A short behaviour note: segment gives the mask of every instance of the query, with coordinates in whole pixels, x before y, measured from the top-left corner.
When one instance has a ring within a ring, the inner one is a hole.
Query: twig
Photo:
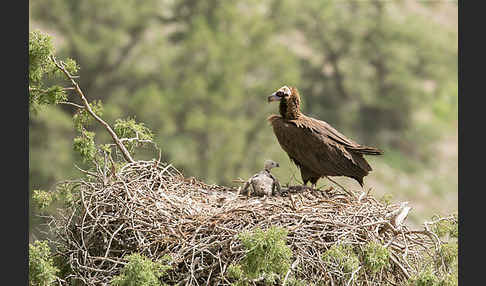
[[[80,109],[84,109],[86,107],[70,102],[58,102],[61,104],[70,105]]]
[[[287,280],[290,274],[295,268],[298,264],[299,263],[299,259],[296,259],[292,264],[291,266],[287,272],[283,281],[282,286],[285,286]]]
[[[329,177],[327,175],[326,178],[332,182],[337,185],[348,194],[351,196],[351,197],[356,198],[353,192],[349,191],[341,185]]]

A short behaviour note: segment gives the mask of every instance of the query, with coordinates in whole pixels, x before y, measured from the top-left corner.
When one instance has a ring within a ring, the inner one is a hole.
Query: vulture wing
[[[341,145],[345,147],[347,150],[356,152],[356,153],[368,155],[381,155],[383,152],[375,148],[361,145],[348,138],[342,134],[326,122],[313,118],[303,115],[297,120],[293,120],[296,126],[309,129],[313,132],[323,135]]]
[[[285,121],[281,116],[273,115],[269,119],[273,126],[274,132],[282,148],[286,151],[289,156],[301,169],[319,176],[345,176],[359,178],[367,175],[371,168],[363,157],[361,153],[352,151],[355,149],[360,149],[360,145],[350,140],[326,123],[303,115],[296,120]]]

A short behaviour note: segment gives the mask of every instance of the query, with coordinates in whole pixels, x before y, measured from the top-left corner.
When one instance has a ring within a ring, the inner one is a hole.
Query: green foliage
[[[35,241],[34,244],[29,244],[29,285],[36,286],[43,286],[52,285],[56,279],[56,274],[60,271],[54,266],[54,262],[50,255],[50,249],[46,241]]]
[[[89,125],[90,123],[94,121],[94,119],[92,115],[88,113],[88,111],[84,108],[82,108],[77,111],[73,116],[73,120],[75,128],[78,132],[82,132],[85,126]],[[100,100],[96,100],[91,103],[89,103],[89,105],[91,109],[97,116],[101,117],[103,114],[103,108],[102,104]]]
[[[80,67],[74,59],[68,58],[61,62],[62,64],[65,68],[72,76],[76,76],[76,75],[80,69]],[[64,78],[66,76],[58,69],[54,72],[60,75]]]
[[[72,127],[72,123],[69,116],[55,105],[47,105],[41,111],[30,117],[29,124],[29,185],[32,196],[35,189],[41,189],[48,190],[52,189],[54,184],[62,180],[70,179],[79,177],[79,171],[72,166],[77,154],[73,151],[72,140],[75,135]],[[35,206],[35,202],[31,200],[32,207],[29,208],[30,218],[29,224],[30,232],[38,238],[42,239],[43,235],[39,232],[43,227],[38,225],[42,219],[34,215],[42,210]]]
[[[244,275],[241,265],[237,264],[239,265],[230,265],[227,270],[228,276],[230,278],[236,280],[240,280]]]
[[[31,114],[29,122],[29,143],[30,147],[29,152],[29,166],[31,190],[40,186],[47,188],[53,183],[74,173],[72,166],[74,158],[69,147],[70,135],[69,120],[67,115],[51,105],[67,101],[66,89],[56,83],[65,78],[63,73],[57,68],[50,57],[54,54],[55,50],[50,36],[39,31],[29,32],[29,107]],[[32,208],[31,214],[38,209],[45,212],[52,199],[47,192],[32,192],[32,198],[39,208]],[[79,68],[74,60],[68,58],[65,62],[60,61],[73,76]],[[39,219],[30,216],[31,225],[35,225]],[[38,113],[38,109],[44,107],[44,112]]]
[[[68,259],[64,256],[58,254],[56,255],[52,255],[52,260],[54,267],[58,268],[57,275],[55,275],[61,279],[65,279],[67,275],[72,274],[72,270],[69,263]],[[57,253],[59,253],[59,249],[57,249]],[[73,284],[73,286],[75,285],[77,284]]]
[[[456,265],[456,268],[451,272],[453,273],[448,274],[439,282],[439,286],[457,286],[458,284],[458,268]]]
[[[228,276],[236,280],[236,285],[246,285],[248,279],[253,279],[265,277],[265,283],[272,285],[276,278],[283,279],[290,266],[292,251],[286,244],[286,239],[288,232],[286,229],[278,227],[271,227],[265,231],[258,228],[251,232],[240,233],[238,236],[241,241],[244,248],[248,251],[244,257],[238,265],[231,265],[228,269]]]
[[[345,274],[350,276],[353,272],[357,270],[360,265],[359,257],[354,251],[352,245],[340,244],[335,244],[323,254],[322,258],[324,262],[332,265],[337,267],[342,270]]]
[[[160,286],[159,278],[163,277],[172,266],[166,265],[170,260],[170,258],[166,256],[160,261],[154,262],[147,258],[137,253],[133,253],[125,258],[129,261],[122,269],[120,275],[114,277],[110,285],[119,286]]]
[[[427,267],[426,269],[421,272],[417,275],[411,278],[410,284],[416,286],[438,286],[440,282],[439,278],[436,276],[434,272],[432,267]]]
[[[410,285],[417,286],[458,286],[458,272],[457,268],[451,273],[447,274],[441,278],[438,273],[434,272],[433,266],[429,266],[422,271],[418,274],[414,276],[410,279]]]
[[[79,196],[79,192],[73,192],[73,187],[66,183],[56,185],[55,191],[33,190],[32,196],[32,200],[35,206],[39,208],[42,212],[48,210],[50,206],[54,203],[60,203],[65,205],[63,206],[71,206]]]
[[[445,241],[434,254],[433,256],[424,259],[419,267],[424,268],[413,277],[410,280],[411,285],[422,286],[454,286],[458,285],[458,252],[457,229],[458,220],[457,219],[457,214],[453,214],[451,219],[441,219],[437,216],[432,217],[436,221],[432,226],[431,230]]]
[[[137,137],[141,140],[153,140],[153,135],[151,130],[144,126],[144,123],[137,123],[134,119],[128,118],[127,120],[119,119],[116,120],[114,126],[114,130],[120,138],[133,138]]]
[[[393,194],[387,193],[385,194],[380,198],[380,202],[385,203],[383,204],[387,205],[391,203],[393,198]]]
[[[109,152],[105,145],[97,145],[94,140],[96,133],[94,132],[87,131],[86,128],[89,125],[95,120],[93,116],[84,108],[80,108],[73,116],[73,122],[75,128],[79,134],[73,141],[73,149],[81,155],[83,162],[90,162],[97,159],[97,149],[99,148]],[[88,103],[91,109],[97,116],[101,117],[103,114],[103,106],[100,100]]]
[[[74,204],[74,203],[80,196],[79,191],[74,190],[76,187],[71,185],[67,183],[63,184],[61,184],[57,185],[56,192],[56,199],[59,201],[63,202],[66,206],[70,206]]]
[[[45,80],[55,78],[61,76],[61,72],[57,68],[49,57],[54,53],[54,49],[51,38],[50,36],[39,31],[34,31],[29,33],[29,106],[31,111],[37,111],[40,106],[45,105],[58,103],[67,100],[65,90],[59,85],[45,86]],[[64,64],[67,70],[73,74],[78,71],[78,67],[75,61],[69,58]]]
[[[97,151],[96,146],[94,141],[95,133],[96,132],[84,131],[83,131],[80,136],[74,138],[73,147],[75,151],[79,152],[84,162],[89,161],[95,160],[94,159]]]
[[[40,84],[42,78],[46,72],[52,72],[55,68],[53,63],[49,60],[49,56],[53,53],[54,49],[51,37],[39,31],[34,31],[29,33],[29,83],[34,84]]]
[[[42,210],[44,210],[48,208],[53,200],[52,194],[49,192],[41,190],[33,190],[32,197],[32,199],[37,206]]]
[[[376,242],[371,242],[366,245],[364,252],[364,264],[373,274],[378,272],[383,268],[389,266],[389,258],[390,254],[388,249]]]
[[[30,95],[29,102],[31,110],[34,112],[38,110],[39,106],[61,102],[66,100],[66,95],[62,87],[58,86],[54,86],[44,89],[37,88],[31,87],[29,94]]]
[[[449,266],[450,267],[457,267],[458,253],[458,243],[455,241],[451,241],[449,242],[444,244],[440,246],[440,248],[439,253],[445,264]]]
[[[118,119],[116,120],[113,128],[116,134],[121,138],[125,138],[129,139],[133,138],[137,138],[137,140],[128,140],[123,143],[129,152],[132,153],[134,152],[135,148],[140,146],[143,144],[140,140],[153,140],[153,135],[152,131],[148,128],[144,126],[144,123],[138,123],[132,118],[127,118],[126,120],[122,119]]]
[[[58,268],[59,270],[57,276],[62,279],[65,279],[68,275],[72,274],[72,269],[69,263],[69,259],[65,256],[57,254],[53,258],[54,266]],[[80,285],[79,284],[73,283],[69,285],[76,286]],[[57,249],[57,253],[61,252],[61,249]]]
[[[454,238],[458,238],[458,219],[456,214],[454,220],[441,220],[435,224],[434,223],[433,228],[432,230],[440,237],[444,237],[447,233],[450,237]],[[436,218],[438,220],[438,216],[434,216],[432,219]]]

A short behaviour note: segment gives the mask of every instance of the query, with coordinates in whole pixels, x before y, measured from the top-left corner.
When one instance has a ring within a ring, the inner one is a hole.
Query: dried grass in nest
[[[307,281],[326,281],[338,286],[345,276],[342,269],[323,262],[321,254],[337,243],[349,244],[359,248],[373,241],[386,246],[392,253],[392,266],[371,277],[364,275],[355,278],[356,284],[379,285],[387,281],[398,283],[405,281],[415,270],[415,261],[419,261],[425,252],[439,246],[440,240],[430,230],[410,230],[393,219],[393,212],[399,213],[400,205],[385,205],[369,195],[356,198],[338,189],[330,189],[325,191],[288,189],[288,196],[267,198],[236,196],[236,189],[204,183],[194,178],[187,179],[171,165],[153,161],[139,161],[125,165],[116,175],[103,171],[89,174],[88,179],[69,182],[72,187],[76,186],[81,195],[78,201],[50,221],[51,230],[57,235],[59,248],[69,263],[73,272],[71,278],[78,279],[89,285],[102,285],[109,282],[127,262],[121,257],[136,251],[156,261],[168,253],[173,259],[173,269],[164,280],[171,285],[227,285],[231,284],[224,275],[229,265],[240,262],[246,252],[236,234],[241,232],[278,226],[288,229],[287,245],[291,247],[296,267],[292,271],[292,275]]]

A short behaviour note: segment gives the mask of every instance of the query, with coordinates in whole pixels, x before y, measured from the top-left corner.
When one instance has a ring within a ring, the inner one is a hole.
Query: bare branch
[[[59,102],[59,104],[61,104],[70,105],[80,109],[84,109],[86,107],[70,102]]]

